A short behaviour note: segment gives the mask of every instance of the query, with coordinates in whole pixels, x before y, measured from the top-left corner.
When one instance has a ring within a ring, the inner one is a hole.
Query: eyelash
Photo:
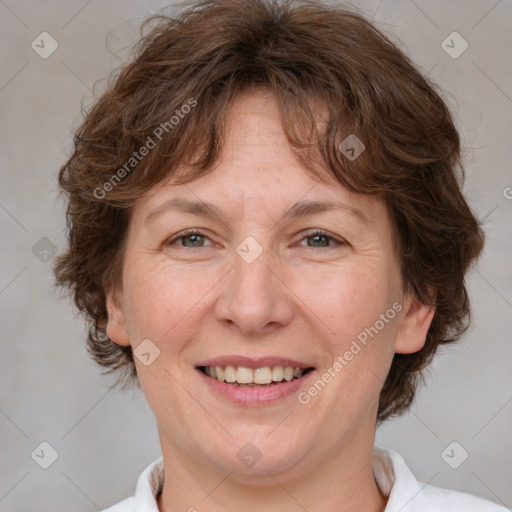
[[[317,236],[321,236],[333,241],[337,245],[350,245],[346,242],[338,239],[334,237],[327,232],[323,230],[318,229],[306,234],[301,240]],[[194,229],[190,229],[181,233],[173,238],[167,240],[164,244],[166,246],[171,245],[178,240],[186,238],[190,236],[197,235],[208,238],[202,231]],[[308,246],[308,248],[314,249],[315,247]],[[332,246],[325,247],[317,247],[322,248],[334,247]],[[199,250],[205,247],[198,247]],[[186,248],[184,245],[179,246]]]

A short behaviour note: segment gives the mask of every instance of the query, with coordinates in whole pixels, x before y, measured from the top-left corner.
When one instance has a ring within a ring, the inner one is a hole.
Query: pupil
[[[312,237],[315,241],[319,241],[319,239],[323,239],[326,240],[326,237],[323,235],[315,235]],[[325,244],[320,245],[323,246],[325,246]]]
[[[187,238],[192,241],[192,245],[196,245],[196,242],[198,242],[200,238],[201,235],[189,235]]]

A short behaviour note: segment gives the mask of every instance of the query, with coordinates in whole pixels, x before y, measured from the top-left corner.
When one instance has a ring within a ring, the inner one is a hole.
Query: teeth
[[[233,366],[229,365],[225,367],[225,381],[229,383],[232,383],[236,381],[237,373],[236,368]]]
[[[254,377],[253,382],[257,384],[270,384],[272,381],[272,372],[270,368],[271,367],[262,367],[264,368],[259,368],[254,370]]]
[[[225,372],[221,366],[214,366],[216,367],[210,367],[210,372],[211,370],[211,368],[214,368],[216,375],[217,380],[221,381],[221,382],[225,381]]]
[[[277,381],[279,382],[283,380],[284,376],[284,371],[282,366],[277,366],[273,368],[272,373],[272,379],[273,381]]]
[[[263,367],[255,369],[243,366],[236,367],[231,365],[224,366],[226,367],[219,366],[205,367],[204,372],[205,374],[222,382],[226,382],[234,384],[248,385],[252,384],[265,385],[269,385],[273,382],[291,381],[295,378],[300,378],[306,369],[295,367],[285,367],[281,366],[269,367]]]
[[[284,370],[284,378],[286,381],[290,381],[293,379],[293,375],[294,369],[291,367],[285,367]]]
[[[253,370],[250,368],[241,366],[237,368],[236,373],[236,381],[241,384],[248,384],[253,382]]]

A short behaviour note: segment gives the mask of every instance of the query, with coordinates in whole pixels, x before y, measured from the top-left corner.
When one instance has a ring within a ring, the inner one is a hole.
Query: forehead
[[[136,209],[140,215],[146,215],[164,202],[177,198],[185,198],[192,201],[213,203],[235,219],[247,215],[256,215],[263,210],[269,213],[282,212],[299,202],[337,202],[366,213],[368,218],[382,214],[383,203],[378,197],[352,193],[332,177],[327,169],[318,167],[319,178],[307,172],[296,158],[283,131],[277,101],[270,91],[261,88],[241,94],[233,103],[228,113],[220,163],[207,174],[191,182],[176,184],[171,176],[164,182],[155,186],[138,202]]]

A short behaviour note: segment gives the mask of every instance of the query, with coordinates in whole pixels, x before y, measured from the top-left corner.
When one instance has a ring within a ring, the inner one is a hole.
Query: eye
[[[177,245],[188,248],[200,248],[207,247],[213,244],[205,244],[205,240],[211,240],[202,232],[195,229],[191,229],[183,232],[165,242],[165,245]],[[345,241],[335,238],[325,231],[321,230],[316,230],[304,236],[301,240],[307,240],[313,242],[306,245],[311,248],[322,248],[331,247],[335,245],[348,245]],[[176,242],[182,242],[177,244]]]
[[[173,238],[166,241],[164,245],[171,245],[178,241],[182,241],[185,243],[177,245],[189,248],[200,248],[205,247],[204,242],[206,240],[210,240],[200,231],[191,229],[181,233],[177,236]]]
[[[321,248],[328,247],[334,245],[346,245],[346,242],[337,239],[332,236],[328,233],[322,230],[317,230],[306,235],[302,240],[313,240],[312,244],[308,243],[308,247],[317,248]],[[330,244],[331,240],[335,244]]]

